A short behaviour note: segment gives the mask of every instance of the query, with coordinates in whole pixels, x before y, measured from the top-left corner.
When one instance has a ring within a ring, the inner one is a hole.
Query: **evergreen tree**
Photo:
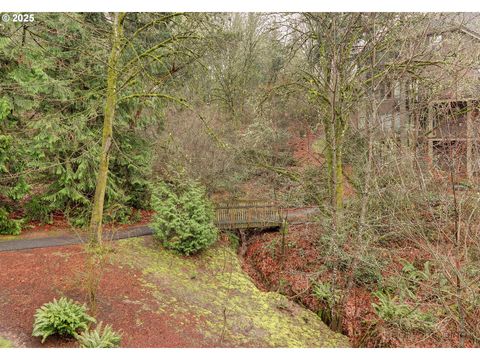
[[[11,203],[4,195],[0,199],[0,207],[21,208],[24,204],[33,201],[42,205],[26,207],[51,212],[62,212],[76,225],[85,225],[90,215],[97,177],[104,109],[108,52],[110,41],[110,17],[98,13],[52,14],[46,13],[36,16],[35,22],[27,24],[5,23],[0,30],[0,131],[10,145],[1,152],[5,164],[0,170],[0,186],[9,186],[2,194],[12,194]],[[168,82],[181,56],[173,47],[173,34],[189,31],[176,14],[129,14],[125,26],[125,41],[122,45],[122,57],[119,70],[119,93],[122,98],[118,103],[110,155],[109,176],[105,193],[106,220],[127,220],[132,208],[148,208],[150,199],[150,179],[153,139],[162,121],[163,100],[158,96],[146,97],[145,93],[157,93]],[[164,47],[151,48],[163,43]]]

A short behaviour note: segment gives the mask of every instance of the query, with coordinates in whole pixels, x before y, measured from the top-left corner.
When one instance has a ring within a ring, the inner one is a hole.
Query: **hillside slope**
[[[237,255],[230,244],[224,240],[197,256],[183,257],[163,249],[150,237],[125,239],[112,243],[99,287],[97,321],[103,321],[122,333],[121,347],[349,347],[347,338],[330,330],[315,313],[305,309],[279,294],[260,291],[242,270]],[[31,337],[33,318],[36,309],[44,303],[61,296],[67,296],[79,302],[85,302],[85,292],[82,288],[85,262],[84,248],[80,245],[67,246],[4,252],[0,253],[0,333],[18,347],[77,347],[75,340],[52,336],[43,345],[38,338]]]
[[[330,330],[315,314],[290,301],[285,297],[277,293],[260,291],[243,271],[237,256],[228,244],[221,243],[194,258],[185,258],[163,250],[154,248],[141,238],[121,241],[118,259],[137,269],[141,269],[143,274],[142,281],[158,301],[159,306],[157,311],[173,313],[183,317],[186,325],[201,333],[207,342],[214,346],[294,347],[343,347],[348,346],[347,338]]]

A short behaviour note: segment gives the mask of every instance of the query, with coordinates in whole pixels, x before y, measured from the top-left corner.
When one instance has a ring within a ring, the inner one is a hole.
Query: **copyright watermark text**
[[[5,13],[1,15],[2,22],[16,22],[23,23],[34,22],[35,18],[34,14],[21,13],[17,13],[9,14]]]

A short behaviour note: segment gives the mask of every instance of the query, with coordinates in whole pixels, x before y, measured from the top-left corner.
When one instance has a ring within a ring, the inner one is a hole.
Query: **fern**
[[[341,291],[337,289],[332,288],[331,284],[327,283],[317,283],[313,288],[313,295],[318,299],[326,304],[331,308],[337,303],[338,303],[341,297]]]
[[[95,330],[86,330],[76,337],[79,342],[81,348],[114,348],[119,346],[121,339],[121,335],[112,329],[111,325],[107,325],[102,328],[102,322],[100,322]]]
[[[87,330],[89,322],[96,322],[95,319],[87,314],[85,305],[76,304],[73,300],[63,297],[58,300],[55,299],[51,302],[45,304],[37,310],[34,316],[34,324],[32,336],[42,337],[42,344],[50,335],[57,334],[64,336],[69,336],[76,337],[78,330]]]
[[[397,303],[396,298],[382,292],[378,291],[374,293],[378,300],[378,304],[373,303],[372,305],[376,314],[388,324],[399,327],[407,331],[417,331],[424,332],[433,329],[436,319],[432,314],[422,312],[416,308],[403,303]]]

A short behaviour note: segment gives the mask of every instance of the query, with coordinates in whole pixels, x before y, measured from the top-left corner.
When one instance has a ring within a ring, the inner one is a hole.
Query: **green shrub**
[[[16,235],[20,234],[21,230],[21,222],[22,221],[18,220],[9,219],[8,214],[8,213],[5,209],[1,208],[0,209],[0,235]]]
[[[76,337],[79,342],[81,348],[114,348],[119,346],[121,339],[121,335],[112,329],[111,325],[107,325],[102,328],[102,322],[100,322],[95,330],[86,330]]]
[[[87,314],[85,305],[76,304],[73,300],[63,297],[58,300],[55,299],[51,302],[42,305],[36,312],[34,316],[34,324],[32,336],[42,336],[42,344],[47,337],[53,334],[58,334],[64,336],[76,336],[78,330],[87,330],[89,322],[96,322],[95,319]]]
[[[214,217],[214,211],[212,206],[206,197],[205,189],[195,182],[190,182],[185,185],[173,186],[162,182],[157,185],[152,198],[152,206],[156,213],[153,219],[152,226],[154,230],[156,238],[161,241],[166,248],[174,250],[183,254],[190,255],[198,252],[209,246],[217,239],[218,231],[213,223]]]

